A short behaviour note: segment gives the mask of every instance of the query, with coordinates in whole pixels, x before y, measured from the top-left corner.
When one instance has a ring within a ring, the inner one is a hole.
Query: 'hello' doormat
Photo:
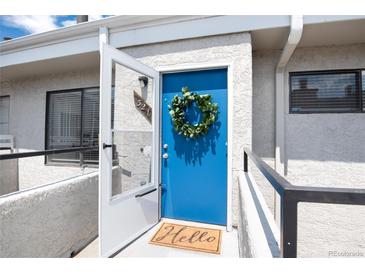
[[[221,244],[221,230],[201,227],[190,226],[178,224],[168,223],[164,222],[159,229],[155,234],[151,240],[150,244],[158,245],[191,250],[205,252],[209,253],[220,254]]]

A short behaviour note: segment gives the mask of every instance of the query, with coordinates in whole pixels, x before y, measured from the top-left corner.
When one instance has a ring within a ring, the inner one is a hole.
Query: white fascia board
[[[65,41],[58,43],[36,47],[20,51],[13,52],[6,54],[0,55],[0,67],[4,67],[8,66],[13,65],[38,61],[66,56],[91,52],[99,50],[99,43],[98,36],[92,36],[75,40]]]
[[[260,29],[289,26],[290,18],[289,16],[218,16],[214,17],[193,20],[168,24],[155,27],[148,27],[139,29],[135,29],[118,32],[119,31],[110,31],[110,44],[115,47],[123,47],[161,42],[200,37],[224,34],[230,33],[245,32]]]
[[[365,15],[307,15],[303,17],[303,21],[304,25],[309,24],[329,23],[332,22],[346,21],[357,20],[365,19]]]

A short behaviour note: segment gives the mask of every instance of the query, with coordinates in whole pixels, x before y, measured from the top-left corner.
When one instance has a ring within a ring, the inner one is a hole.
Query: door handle
[[[135,195],[135,199],[136,198],[142,197],[153,192],[157,190],[157,188],[153,189],[143,193]]]
[[[107,144],[103,143],[103,149],[111,147],[110,148],[112,147],[112,144]]]

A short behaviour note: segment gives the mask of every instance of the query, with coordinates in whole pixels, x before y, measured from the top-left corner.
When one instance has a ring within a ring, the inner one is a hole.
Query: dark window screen
[[[0,135],[4,134],[5,135],[9,134],[9,119],[10,101],[10,96],[0,96]]]
[[[362,71],[362,111],[365,111],[365,71]]]
[[[360,72],[358,71],[345,71],[347,72],[309,73],[290,73],[290,80],[291,85],[290,90],[290,112],[294,113],[298,113],[349,112],[361,112]]]

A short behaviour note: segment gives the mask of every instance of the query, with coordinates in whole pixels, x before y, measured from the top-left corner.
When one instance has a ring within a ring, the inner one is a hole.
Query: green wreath
[[[178,134],[188,138],[196,138],[206,134],[211,126],[213,125],[217,118],[218,110],[218,105],[211,102],[211,95],[206,94],[204,95],[199,95],[195,93],[190,91],[188,87],[183,87],[182,89],[183,97],[175,95],[171,103],[168,107],[170,116],[171,116],[174,128]],[[194,101],[202,113],[202,118],[200,123],[195,124],[191,124],[186,120],[185,115],[186,110]]]

